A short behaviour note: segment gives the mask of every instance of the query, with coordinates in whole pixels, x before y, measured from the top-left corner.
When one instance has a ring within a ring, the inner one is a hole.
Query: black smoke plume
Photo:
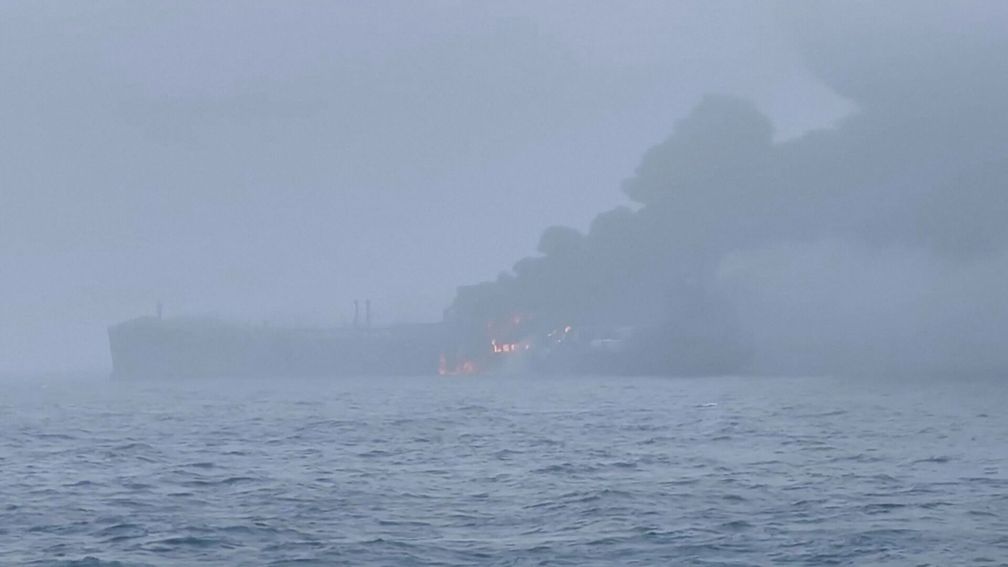
[[[729,96],[707,96],[675,126],[671,137],[649,150],[622,189],[632,203],[600,214],[584,234],[565,226],[545,229],[536,255],[524,258],[495,281],[460,288],[449,314],[471,328],[514,313],[532,313],[544,328],[562,325],[637,326],[629,353],[616,371],[658,373],[750,372],[777,373],[1004,373],[1008,365],[1003,333],[1008,326],[1008,75],[1008,27],[974,16],[987,10],[1008,17],[998,5],[978,5],[972,20],[963,21],[952,8],[935,5],[914,12],[908,3],[878,7],[862,5],[847,11],[802,8],[786,14],[811,69],[829,86],[852,101],[858,110],[834,126],[776,142],[771,121],[749,102]]]

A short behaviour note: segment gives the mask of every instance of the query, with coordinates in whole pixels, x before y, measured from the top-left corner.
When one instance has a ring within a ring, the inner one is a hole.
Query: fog
[[[492,297],[494,310],[551,308],[579,322],[675,326],[727,319],[747,349],[746,371],[771,373],[890,372],[1000,372],[1008,363],[997,337],[1008,321],[1006,211],[1008,63],[1008,8],[996,3],[781,4],[640,2],[631,6],[556,2],[488,6],[463,3],[62,3],[6,2],[0,10],[0,372],[108,368],[106,326],[164,305],[169,314],[207,314],[250,321],[328,325],[346,324],[355,298],[372,298],[378,322],[439,320],[445,306],[479,312]]]

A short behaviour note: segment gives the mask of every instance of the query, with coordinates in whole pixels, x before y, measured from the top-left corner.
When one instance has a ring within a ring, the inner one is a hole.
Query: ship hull
[[[109,338],[114,378],[139,379],[294,377],[302,376],[333,377],[361,375],[421,375],[436,374],[445,343],[444,331],[440,325],[408,325],[379,329],[301,329],[246,326],[213,321],[172,321],[146,316],[109,327]]]

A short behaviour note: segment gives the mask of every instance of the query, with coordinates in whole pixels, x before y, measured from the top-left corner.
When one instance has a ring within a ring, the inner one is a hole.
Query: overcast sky
[[[773,4],[746,2],[229,2],[49,2],[7,0],[0,10],[0,372],[110,368],[105,331],[107,325],[151,311],[159,298],[169,315],[215,315],[240,320],[339,324],[351,314],[353,298],[371,297],[379,321],[438,320],[457,286],[491,277],[534,249],[542,228],[557,223],[584,228],[596,213],[626,200],[619,189],[647,148],[664,138],[705,92],[733,93],[752,99],[785,138],[832,122],[849,111],[849,104],[806,72]]]

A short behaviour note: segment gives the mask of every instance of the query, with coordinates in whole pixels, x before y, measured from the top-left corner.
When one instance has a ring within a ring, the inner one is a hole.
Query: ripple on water
[[[51,389],[48,399],[5,400],[8,438],[0,441],[0,565],[150,565],[233,564],[462,565],[483,564],[852,565],[959,564],[1001,561],[1008,547],[1008,461],[1002,435],[1008,428],[1001,389],[936,389],[886,395],[883,405],[869,383],[858,391],[842,385],[795,380],[513,379],[456,381],[418,379],[240,385],[98,384],[79,392]],[[59,407],[59,421],[46,413]]]

